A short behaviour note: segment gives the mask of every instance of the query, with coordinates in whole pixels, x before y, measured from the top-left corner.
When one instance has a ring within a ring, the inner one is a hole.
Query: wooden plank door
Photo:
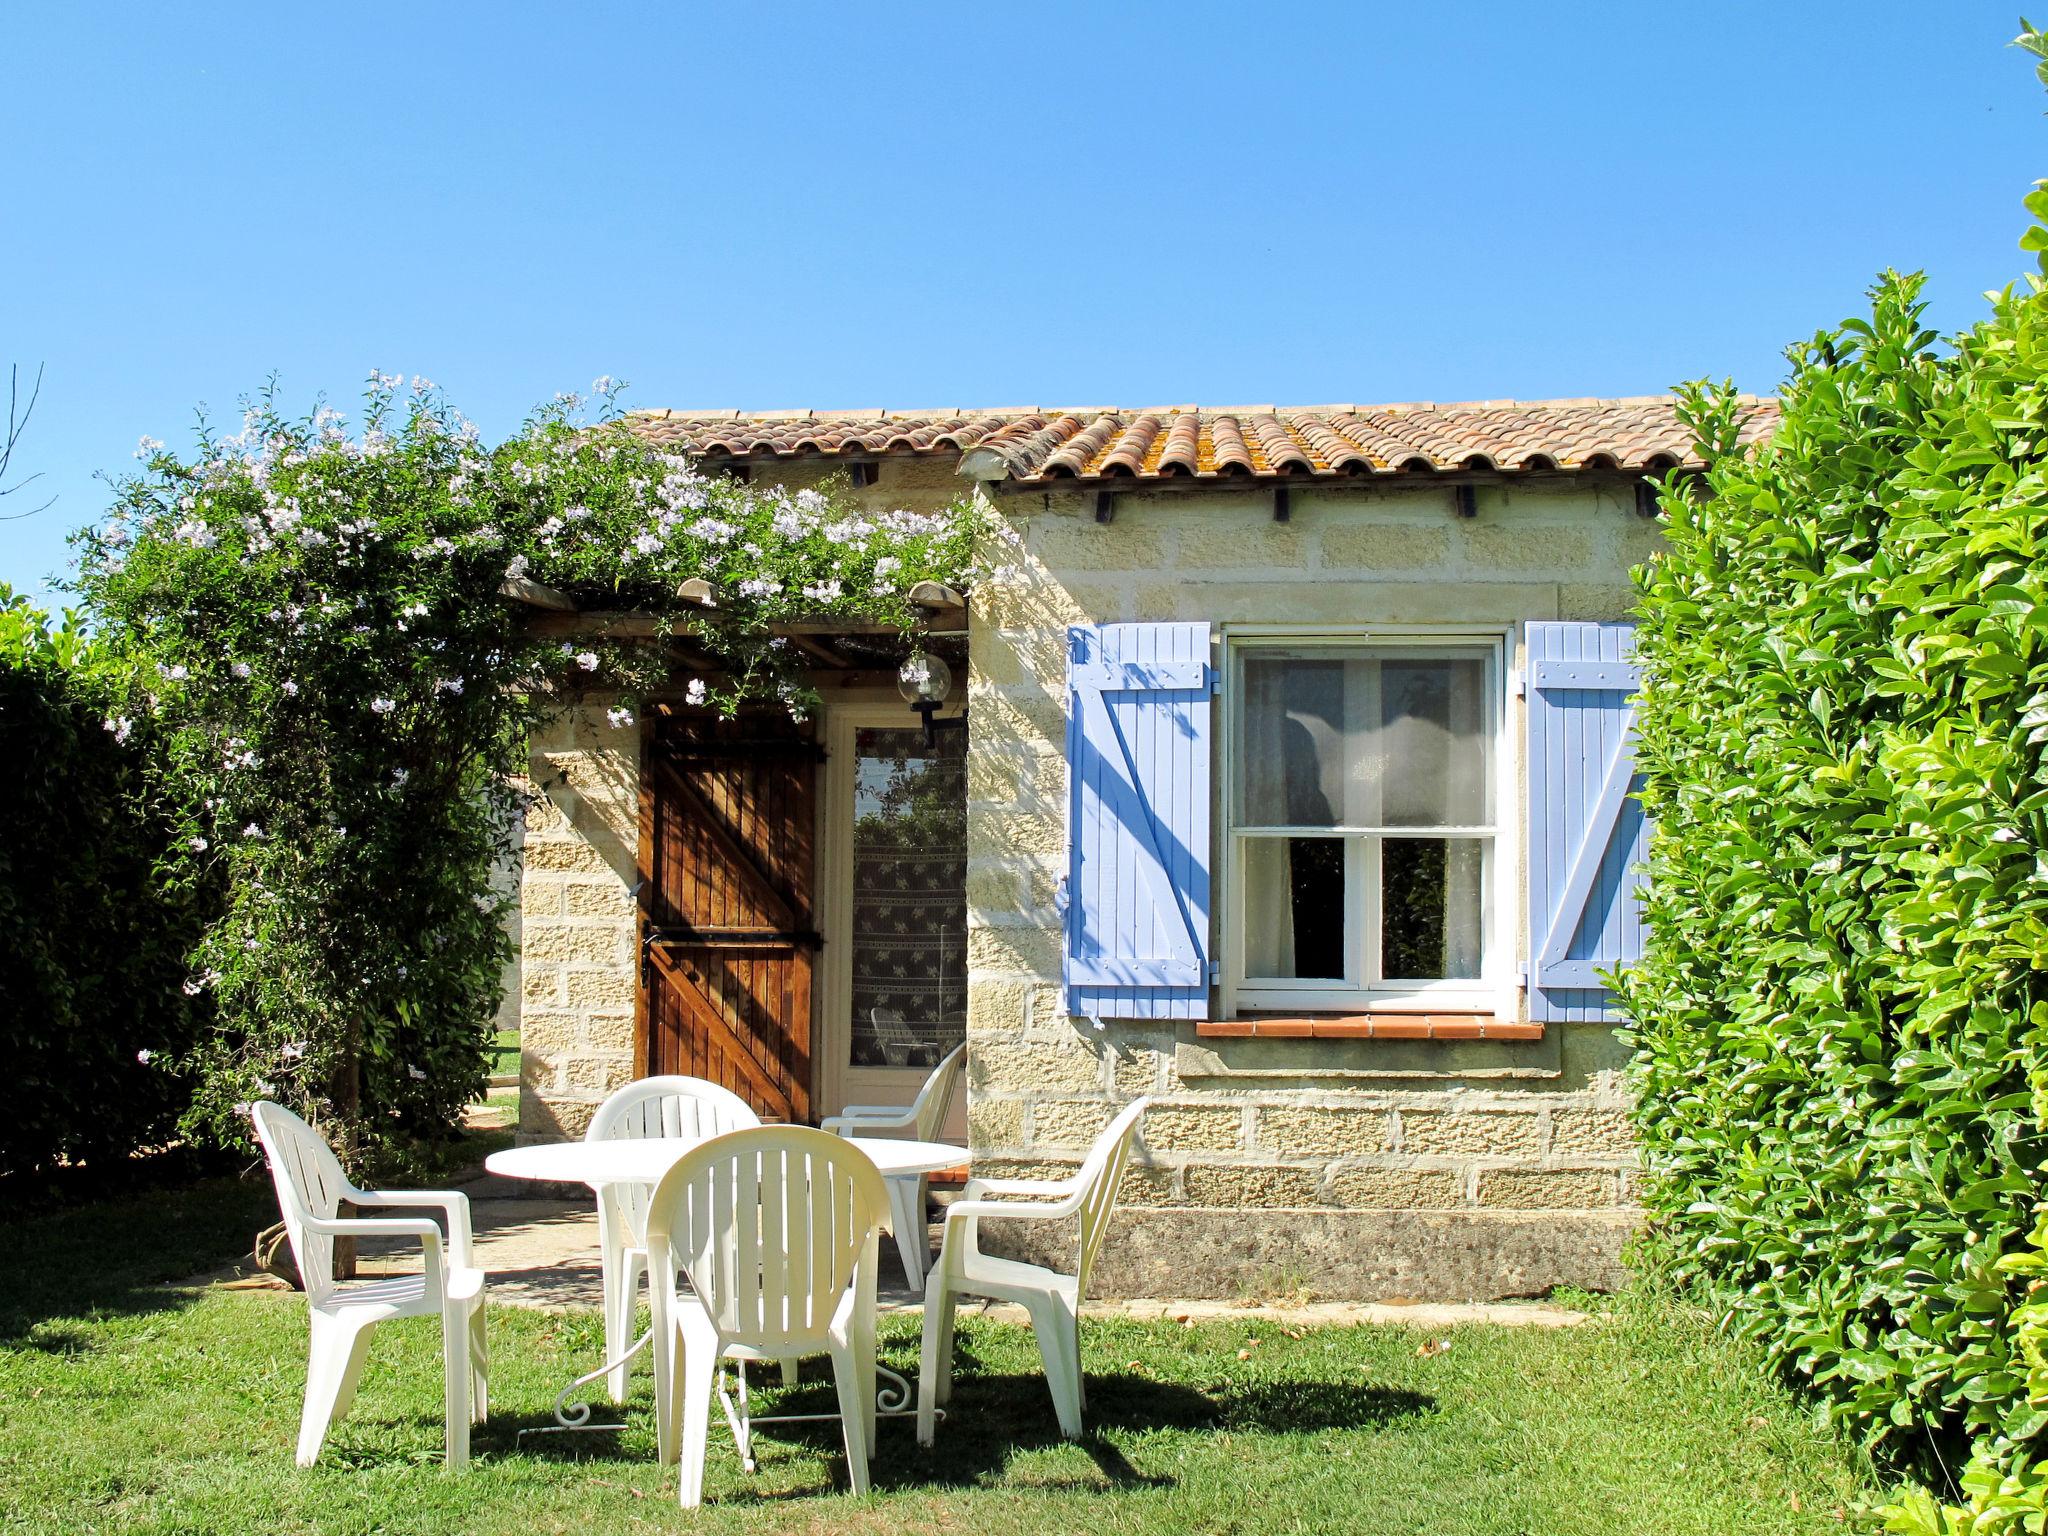
[[[646,1071],[705,1078],[734,1090],[766,1119],[803,1122],[810,1118],[812,975],[818,940],[812,916],[814,861],[814,785],[820,749],[786,719],[746,716],[733,721],[691,719],[663,722],[650,742],[644,769],[641,1005]]]

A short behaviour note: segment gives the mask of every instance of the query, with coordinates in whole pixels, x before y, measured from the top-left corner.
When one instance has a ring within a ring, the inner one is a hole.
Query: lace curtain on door
[[[871,728],[856,730],[853,858],[851,1065],[919,1068],[934,1064],[964,1038],[966,999],[966,800],[964,731],[945,731],[929,746],[921,729]]]

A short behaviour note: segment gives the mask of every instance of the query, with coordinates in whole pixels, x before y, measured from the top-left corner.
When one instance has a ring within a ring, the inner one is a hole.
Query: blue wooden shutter
[[[1634,694],[1640,674],[1632,661],[1634,624],[1548,622],[1526,626],[1527,684],[1526,692],[1528,817],[1529,1017],[1540,1020],[1599,1020],[1619,1017],[1598,974],[1641,957],[1643,932],[1637,868],[1645,858],[1647,827],[1634,792]]]
[[[1209,951],[1212,666],[1207,623],[1082,625],[1069,629],[1069,868],[1066,884],[1064,974],[1069,1012],[1097,1018],[1200,1018],[1206,1015],[1211,975]]]

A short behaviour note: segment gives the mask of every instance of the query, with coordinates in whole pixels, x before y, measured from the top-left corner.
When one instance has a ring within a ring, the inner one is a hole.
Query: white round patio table
[[[674,1164],[708,1138],[678,1137],[670,1138],[628,1138],[536,1144],[500,1150],[485,1158],[485,1168],[499,1176],[538,1181],[586,1184],[595,1191],[619,1182],[655,1185]],[[884,1176],[926,1174],[966,1165],[968,1149],[943,1143],[873,1137],[843,1138],[868,1156]],[[623,1428],[620,1424],[591,1423],[588,1403],[570,1405],[567,1400],[640,1352],[653,1338],[649,1329],[620,1356],[571,1381],[557,1397],[554,1412],[557,1425],[520,1434]],[[878,1365],[876,1373],[892,1382],[877,1391],[878,1411],[893,1416],[914,1412],[911,1384],[897,1372]]]
[[[702,1143],[703,1138],[675,1137],[671,1138],[629,1138],[537,1144],[504,1149],[487,1156],[484,1167],[497,1175],[530,1180],[588,1184],[594,1189],[613,1183],[655,1184],[682,1157]],[[843,1138],[870,1157],[884,1176],[933,1173],[967,1164],[967,1148],[940,1143],[872,1137]]]

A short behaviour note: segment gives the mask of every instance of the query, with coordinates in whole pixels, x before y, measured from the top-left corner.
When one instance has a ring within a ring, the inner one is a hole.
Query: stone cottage
[[[976,1172],[1057,1175],[1132,1095],[1156,1097],[1099,1284],[1112,1293],[1205,1296],[1305,1290],[1323,1297],[1489,1298],[1611,1282],[1631,1217],[1634,1158],[1613,1013],[1599,973],[1639,952],[1633,877],[1644,832],[1630,793],[1630,571],[1661,542],[1649,477],[1691,462],[1668,398],[1377,406],[637,414],[636,429],[717,469],[795,488],[841,473],[877,511],[982,496],[1021,534],[1021,563],[983,591],[934,594],[921,712],[908,702],[900,635],[795,629],[827,703],[819,719],[710,721],[677,696],[615,730],[593,697],[535,742],[522,882],[523,1135],[576,1136],[603,1095],[635,1075],[671,1070],[717,1077],[773,1117],[814,1121],[845,1104],[907,1101],[931,1063],[965,1036],[970,1048],[964,1132]],[[538,612],[537,625],[631,633],[634,616]]]

